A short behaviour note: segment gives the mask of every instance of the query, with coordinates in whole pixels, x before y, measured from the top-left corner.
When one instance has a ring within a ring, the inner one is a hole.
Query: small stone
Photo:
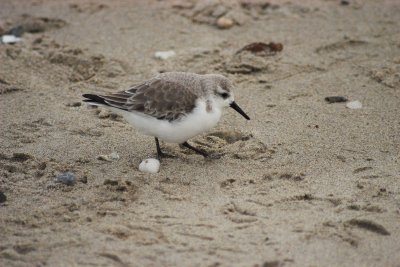
[[[55,178],[55,182],[58,183],[63,183],[63,184],[71,186],[72,185],[75,183],[75,174],[71,172],[66,172],[59,175]]]
[[[7,198],[5,194],[4,193],[0,191],[0,203],[2,203],[6,202]]]
[[[159,171],[160,165],[160,161],[156,159],[152,158],[150,158],[142,161],[139,166],[139,170],[142,172],[152,173],[156,173]]]
[[[325,101],[329,103],[329,104],[334,103],[348,102],[347,101],[349,100],[346,97],[342,96],[327,96],[329,97],[325,97]]]
[[[172,50],[168,50],[170,51],[159,51],[155,52],[155,58],[163,60],[167,60],[168,59],[176,56],[176,53]]]
[[[362,108],[362,104],[361,102],[357,100],[358,101],[352,101],[346,104],[346,107],[350,109],[360,109]]]
[[[100,155],[96,157],[96,159],[104,161],[110,161],[107,155]]]
[[[217,21],[217,23],[216,23],[218,28],[223,29],[227,29],[231,28],[234,24],[233,20],[229,18],[224,17],[220,17]]]
[[[117,160],[121,157],[115,152],[113,152],[108,155],[100,155],[96,157],[98,158],[96,159],[110,162],[113,161]]]

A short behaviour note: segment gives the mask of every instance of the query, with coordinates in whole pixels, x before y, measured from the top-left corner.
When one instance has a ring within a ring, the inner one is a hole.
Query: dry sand
[[[264,6],[265,1],[201,1],[195,5],[185,1],[60,1],[39,0],[25,1],[1,0],[0,27],[3,32],[21,24],[24,28],[23,41],[14,45],[0,45],[0,266],[334,266],[400,266],[400,166],[399,162],[400,126],[400,1],[283,1]],[[227,110],[217,129],[189,141],[198,146],[224,155],[221,159],[207,160],[173,144],[163,144],[164,151],[175,156],[162,162],[161,171],[154,175],[140,173],[137,168],[141,160],[155,155],[154,140],[137,132],[119,118],[104,111],[88,108],[80,102],[83,92],[112,92],[123,89],[163,71],[182,71],[225,74],[236,84],[236,100],[252,119],[248,122],[232,110]],[[283,51],[264,55],[235,51],[252,42],[283,43]],[[346,108],[344,103],[327,104],[323,98],[336,95],[346,96],[350,100],[359,100],[364,106],[356,110]],[[76,183],[71,186],[54,183],[54,177],[66,171],[76,174]],[[155,51],[174,50],[177,56],[164,61],[153,58]],[[96,157],[117,152],[120,160],[102,161]],[[219,29],[215,24],[220,16],[224,25],[230,29]]]

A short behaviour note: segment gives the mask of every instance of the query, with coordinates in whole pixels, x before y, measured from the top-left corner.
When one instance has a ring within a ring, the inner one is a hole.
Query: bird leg
[[[194,151],[199,154],[205,157],[206,158],[210,157],[209,156],[209,154],[204,151],[201,150],[192,146],[186,142],[182,143],[183,146]]]
[[[175,157],[173,156],[162,152],[160,146],[159,141],[157,137],[155,137],[156,146],[157,150],[157,158],[160,162],[162,158],[167,158],[167,157],[171,158]]]

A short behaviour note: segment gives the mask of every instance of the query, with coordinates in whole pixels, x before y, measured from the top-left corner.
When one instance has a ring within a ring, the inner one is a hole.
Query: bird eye
[[[225,99],[229,97],[229,94],[227,93],[221,93],[220,96]]]

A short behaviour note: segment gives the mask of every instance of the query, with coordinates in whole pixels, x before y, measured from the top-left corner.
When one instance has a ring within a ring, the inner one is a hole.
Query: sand
[[[0,11],[0,29],[3,33],[21,24],[24,31],[21,43],[0,45],[0,266],[355,266],[400,266],[400,165],[399,161],[400,141],[400,1],[276,1],[269,4],[265,1],[121,1],[60,1],[40,0],[24,1],[2,0]],[[175,144],[162,144],[163,150],[174,157],[164,159],[158,174],[143,174],[138,169],[141,160],[155,156],[154,139],[139,133],[120,118],[104,110],[89,108],[81,102],[81,94],[95,92],[106,93],[124,89],[164,71],[185,71],[199,73],[220,73],[230,78],[236,85],[236,101],[253,120],[247,121],[232,110],[227,110],[216,129],[188,141],[193,145],[223,155],[220,159],[207,160]],[[283,51],[253,52],[239,49],[254,42],[283,44]],[[323,99],[328,96],[344,96],[350,101],[361,101],[362,109],[346,109],[346,103],[328,103]],[[69,171],[76,177],[71,185],[54,182],[56,176]],[[154,58],[155,52],[173,50],[177,55],[165,60]]]

